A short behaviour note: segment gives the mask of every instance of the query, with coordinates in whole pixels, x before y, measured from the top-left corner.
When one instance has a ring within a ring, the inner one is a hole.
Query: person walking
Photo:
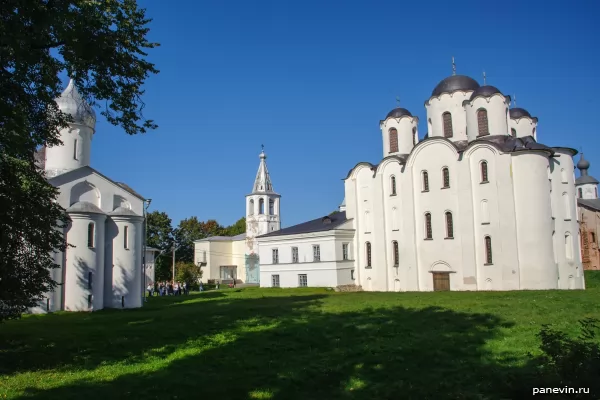
[[[152,297],[154,288],[154,285],[151,283],[149,283],[147,287],[148,295],[148,297]]]

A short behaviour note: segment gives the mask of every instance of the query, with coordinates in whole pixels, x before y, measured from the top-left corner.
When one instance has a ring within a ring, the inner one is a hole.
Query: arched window
[[[421,189],[425,192],[429,191],[429,184],[428,175],[427,171],[423,171],[422,174],[422,181],[423,189]]]
[[[398,152],[398,134],[396,129],[392,127],[389,131],[389,137],[390,153],[397,152]]]
[[[392,209],[392,229],[393,231],[397,231],[398,229],[398,222],[397,209],[398,208],[394,207]]]
[[[416,131],[417,133],[417,128],[415,127],[413,127],[412,132],[412,136],[413,146],[416,145],[417,134]]]
[[[397,267],[399,264],[399,249],[397,240],[392,242],[393,246],[393,260],[394,264],[393,265]]]
[[[535,126],[532,131],[532,136],[536,137],[535,136],[536,130]]]
[[[448,211],[448,212],[445,213],[446,225],[446,238],[453,238],[453,220],[452,213]]]
[[[395,176],[391,176],[390,180],[391,188],[391,195],[396,195],[396,180]]]
[[[77,151],[78,145],[78,141],[76,138],[74,141],[73,154],[73,156],[74,160],[78,160]]]
[[[260,198],[262,199],[259,199],[259,214],[264,214],[265,209],[264,208],[265,204],[264,206],[264,199]]]
[[[489,212],[488,201],[485,199],[481,201],[481,223],[484,224],[489,224]]]
[[[578,188],[578,197],[581,198],[582,198],[582,188]]]
[[[595,189],[595,198],[598,198],[598,192],[597,187],[593,188]]]
[[[596,243],[596,237],[595,232],[591,232],[591,238],[593,243]]]
[[[370,215],[369,211],[365,211],[365,215],[364,213],[365,219],[364,217],[365,223],[365,233],[370,233],[371,231],[371,222]]]
[[[512,128],[511,129],[511,135],[512,137],[516,137],[517,135],[516,129]]]
[[[89,248],[94,248],[95,242],[95,224],[92,222],[91,221],[88,225],[88,232],[87,243]]]
[[[492,246],[491,237],[486,235],[484,240],[485,246],[485,258],[486,264],[491,264],[493,263],[492,252]]]
[[[443,131],[444,137],[448,138],[453,137],[452,117],[451,116],[450,112],[445,112],[442,114],[443,124]]]
[[[573,259],[573,246],[571,234],[568,231],[565,235],[565,250],[566,258],[569,259]]]
[[[480,165],[481,171],[481,183],[488,183],[488,166],[486,161],[482,161]]]
[[[432,239],[432,230],[431,215],[430,213],[426,213],[425,216],[425,227],[426,239]]]
[[[249,208],[248,213],[249,215],[253,215],[254,213],[254,201],[252,198],[249,202]]]
[[[371,267],[371,244],[370,242],[366,242],[366,267]]]
[[[274,208],[274,201],[273,199],[269,199],[269,215],[275,215]]]
[[[443,188],[449,188],[450,186],[450,182],[449,169],[446,167],[444,167],[442,171],[443,179]]]
[[[562,194],[564,209],[565,207],[564,213],[565,211],[565,220],[570,220],[571,218],[571,207],[569,198],[567,193],[566,192]]]
[[[568,183],[568,176],[566,171],[563,167],[561,170],[561,179],[562,183]]]
[[[128,242],[128,226],[125,226],[124,229],[124,239],[123,237],[124,243],[124,249],[129,249]]]
[[[489,135],[488,119],[487,112],[486,110],[482,108],[477,111],[478,129],[478,135],[481,136]]]

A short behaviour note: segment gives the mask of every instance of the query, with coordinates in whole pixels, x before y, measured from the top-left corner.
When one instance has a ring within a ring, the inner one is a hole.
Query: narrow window
[[[252,198],[249,203],[249,209],[248,213],[249,215],[253,215],[254,213],[254,201]]]
[[[349,272],[351,272],[351,280],[355,280],[354,274],[355,270],[353,269]]]
[[[125,249],[129,249],[128,242],[128,226],[125,226],[124,229],[124,247]]]
[[[393,246],[393,257],[394,265],[396,268],[399,264],[399,249],[397,240],[392,242]]]
[[[429,190],[429,184],[428,175],[427,171],[423,171],[422,174],[423,186],[423,190],[424,192],[428,192]]]
[[[537,128],[533,128],[532,133],[532,137],[533,135],[535,139],[536,129]]]
[[[93,304],[92,299],[93,299],[91,294],[89,294],[88,297],[87,301],[88,303],[88,309],[91,308],[92,308],[92,302]]]
[[[565,220],[571,220],[571,208],[569,198],[567,193],[565,191],[562,196],[565,209]]]
[[[292,263],[297,263],[299,262],[298,257],[298,247],[292,247]]]
[[[274,201],[273,199],[269,199],[269,215],[275,215],[274,210]]]
[[[313,261],[316,262],[320,261],[320,245],[313,245]]]
[[[94,234],[95,228],[94,223],[90,222],[88,226],[88,234],[87,243],[89,248],[94,248],[95,241]]]
[[[511,129],[511,135],[512,137],[516,137],[517,135],[516,129],[512,128]]]
[[[395,176],[391,176],[390,180],[391,188],[391,195],[396,195],[396,180]]]
[[[259,199],[259,214],[264,214],[264,199],[260,198],[262,199]]]
[[[397,209],[395,206],[393,209],[392,207],[392,229],[393,231],[397,231],[399,230],[398,226],[398,222]]]
[[[307,275],[305,274],[300,274],[298,275],[299,279],[299,287],[307,287]]]
[[[279,275],[272,275],[272,287],[280,287],[280,282]]]
[[[479,136],[482,136],[489,135],[488,119],[487,112],[485,109],[479,109],[477,112],[478,126],[478,130]]]
[[[449,188],[450,186],[450,181],[449,170],[446,166],[442,171],[443,177],[443,188]]]
[[[446,238],[453,238],[453,220],[452,213],[448,211],[448,212],[445,213],[446,223]]]
[[[570,233],[567,232],[565,235],[565,250],[566,258],[570,260],[571,259],[573,259],[573,251],[572,238],[570,234]]]
[[[278,249],[272,249],[272,264],[278,264],[279,260],[278,259]]]
[[[578,188],[578,196],[579,198],[583,198],[582,195],[582,188]]]
[[[594,243],[596,243],[596,239],[595,232],[591,232],[591,236],[593,244]]]
[[[443,129],[444,137],[448,138],[453,137],[452,118],[450,113],[445,111],[442,115],[443,121]]]
[[[492,256],[492,248],[491,237],[489,236],[485,236],[485,256],[486,264],[492,264],[493,261]]]
[[[390,153],[398,152],[398,134],[396,129],[392,127],[389,131],[389,139]]]
[[[203,252],[203,262],[206,262],[206,253],[208,252],[204,251]]]
[[[93,286],[92,287],[93,281],[93,274],[92,272],[88,272],[88,289],[90,289],[91,290]]]
[[[370,242],[366,242],[366,267],[369,268],[371,267],[371,244]]]
[[[348,243],[343,243],[342,246],[342,259],[344,260],[348,260]]]
[[[490,220],[489,213],[488,201],[485,199],[481,201],[481,223],[484,224],[489,224]]]
[[[371,231],[371,225],[370,214],[367,210],[365,213],[365,233],[370,233]]]
[[[425,216],[425,223],[426,239],[432,239],[432,230],[431,215],[430,213],[426,213]]]
[[[78,160],[77,152],[78,148],[78,141],[76,138],[74,141],[73,154],[73,156],[74,160]]]
[[[488,183],[488,166],[486,161],[482,161],[480,165],[481,171],[481,183]]]
[[[413,146],[416,145],[417,133],[417,128],[415,127],[413,127],[412,132],[412,138]]]
[[[562,183],[568,183],[568,177],[565,169],[563,167],[561,170],[561,179]]]
[[[595,198],[598,198],[598,192],[597,187],[593,188],[595,189]]]

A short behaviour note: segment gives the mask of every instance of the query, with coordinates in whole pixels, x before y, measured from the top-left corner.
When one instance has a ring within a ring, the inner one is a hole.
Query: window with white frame
[[[343,243],[342,246],[342,256],[343,260],[348,260],[348,243]]]
[[[272,287],[280,287],[280,278],[278,274],[277,275],[273,275],[271,276],[272,280]]]
[[[299,287],[307,287],[307,275],[305,274],[299,274],[298,277],[298,283]]]
[[[320,245],[313,245],[313,261],[320,261]]]
[[[299,262],[298,251],[298,247],[292,247],[292,263],[297,263]]]
[[[278,249],[276,248],[274,249],[272,249],[272,264],[278,264],[279,261],[278,256]]]

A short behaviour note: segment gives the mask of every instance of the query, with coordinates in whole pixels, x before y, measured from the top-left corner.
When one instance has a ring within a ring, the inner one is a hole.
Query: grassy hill
[[[536,335],[544,323],[574,335],[578,333],[577,321],[586,317],[600,318],[600,271],[586,274],[588,290],[584,291],[398,293],[337,293],[323,289],[227,289],[186,296],[150,299],[144,308],[137,310],[108,310],[92,313],[58,313],[41,316],[29,316],[0,325],[0,398],[53,399],[186,399],[190,398],[257,399],[425,399],[429,398],[474,399],[516,398],[514,388],[529,387],[532,369],[528,364],[528,352],[538,352],[539,341]]]

